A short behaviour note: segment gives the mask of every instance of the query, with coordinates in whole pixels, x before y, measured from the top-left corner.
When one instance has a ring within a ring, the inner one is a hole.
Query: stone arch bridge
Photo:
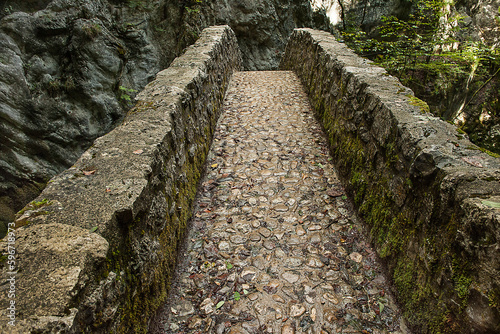
[[[121,125],[95,142],[72,167],[52,179],[43,193],[20,212],[0,245],[2,252],[1,314],[0,325],[3,333],[112,333],[158,332],[163,333],[353,333],[418,332],[427,333],[498,333],[500,329],[500,162],[470,142],[457,128],[430,115],[427,106],[382,69],[359,57],[326,32],[298,28],[290,38],[278,72],[240,72],[241,60],[234,34],[227,25],[207,28],[198,41],[145,88]]]

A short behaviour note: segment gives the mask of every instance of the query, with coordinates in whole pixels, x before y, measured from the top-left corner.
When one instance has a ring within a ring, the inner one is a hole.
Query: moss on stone
[[[407,95],[410,101],[409,100],[409,104],[420,108],[420,112],[423,113],[429,113],[430,111],[430,109],[427,103],[424,101],[416,97],[411,95]]]

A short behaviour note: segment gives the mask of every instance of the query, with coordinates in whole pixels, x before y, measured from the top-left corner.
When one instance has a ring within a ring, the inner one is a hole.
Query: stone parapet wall
[[[500,159],[491,156],[470,142],[458,128],[428,114],[428,106],[383,69],[356,55],[328,33],[307,29],[296,29],[290,39],[281,63],[281,69],[295,71],[300,78],[309,96],[317,117],[323,124],[337,168],[353,198],[358,212],[367,225],[371,239],[380,257],[385,260],[399,301],[404,308],[407,321],[416,332],[429,333],[496,333],[500,330]]]
[[[122,125],[97,140],[71,168],[53,178],[39,197],[24,208],[10,227],[15,229],[0,242],[3,255],[14,248],[13,257],[2,256],[0,332],[34,332],[66,333],[71,332],[105,333],[116,332],[139,333],[147,331],[149,319],[166,299],[178,244],[191,214],[197,186],[231,74],[241,68],[241,56],[234,33],[228,26],[218,26],[205,29],[196,43],[190,47],[139,94],[136,106],[130,110]],[[13,300],[15,304],[15,327],[10,326],[6,313]],[[8,293],[11,288],[15,289],[15,298]],[[14,284],[5,284],[12,276]]]

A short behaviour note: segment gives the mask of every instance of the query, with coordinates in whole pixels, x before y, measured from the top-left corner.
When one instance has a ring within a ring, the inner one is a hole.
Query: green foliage
[[[14,11],[12,6],[6,6],[5,5],[4,10],[5,15],[9,15],[13,13],[13,11]]]
[[[463,41],[459,42],[451,37],[460,29],[463,17],[457,15],[453,16],[447,8],[450,0],[411,0],[412,10],[406,18],[384,17],[377,32],[369,37],[352,18],[345,23],[342,35],[345,41],[356,53],[369,58],[395,76],[406,86],[412,88],[418,98],[427,102],[430,108],[425,109],[444,119],[462,125],[462,129],[469,134],[471,140],[498,153],[500,148],[493,143],[488,143],[488,125],[500,117],[500,79],[498,75],[500,68],[500,53],[498,49],[489,47],[481,42]],[[464,105],[459,109],[452,97],[461,94],[465,97]]]
[[[200,9],[199,8],[195,8],[193,9],[189,7],[185,7],[186,10],[188,14],[192,14],[195,13],[195,14],[200,12]]]
[[[187,0],[189,1],[185,1],[185,9],[188,14],[188,15],[197,14],[200,12],[200,5],[204,2],[201,0]]]
[[[124,101],[131,102],[131,97],[129,94],[129,93],[133,93],[137,92],[137,90],[124,87],[125,86],[119,86],[119,89],[121,93],[120,95],[120,99]]]

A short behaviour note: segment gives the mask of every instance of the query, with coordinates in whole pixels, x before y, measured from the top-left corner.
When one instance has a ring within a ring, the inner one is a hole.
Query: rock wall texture
[[[105,333],[116,332],[146,332],[149,318],[166,299],[172,270],[175,264],[177,245],[191,214],[191,206],[227,86],[233,72],[241,68],[241,57],[234,33],[227,25],[205,28],[199,40],[156,77],[137,97],[138,102],[128,113],[122,124],[106,135],[97,139],[72,167],[52,179],[41,195],[22,210],[12,227],[16,226],[0,243],[2,254],[8,253],[8,246],[15,247],[15,265],[11,267],[11,259],[2,257],[2,281],[15,277],[15,299],[8,297],[8,285],[2,284],[0,294],[1,315],[0,320],[1,331],[66,333],[71,332]],[[5,314],[11,300],[15,300],[16,326],[12,329]],[[17,274],[8,274],[17,270]]]
[[[360,215],[368,224],[370,236],[381,258],[385,259],[399,300],[405,310],[405,315],[409,323],[419,333],[497,333],[500,329],[500,160],[483,153],[453,126],[427,113],[428,107],[384,70],[357,56],[327,33],[306,29],[298,29],[291,35],[280,68],[295,71],[302,80],[317,116],[324,126],[337,167],[354,199]]]
[[[194,43],[203,29],[207,26],[229,24],[236,33],[240,47],[243,51],[244,66],[248,69],[275,69],[289,36],[295,27],[328,27],[326,17],[313,12],[307,0],[99,0],[27,0],[23,1],[0,1],[0,238],[3,234],[1,222],[11,222],[15,213],[36,196],[51,177],[72,165],[97,137],[102,136],[122,121],[136,94],[190,44]]]

